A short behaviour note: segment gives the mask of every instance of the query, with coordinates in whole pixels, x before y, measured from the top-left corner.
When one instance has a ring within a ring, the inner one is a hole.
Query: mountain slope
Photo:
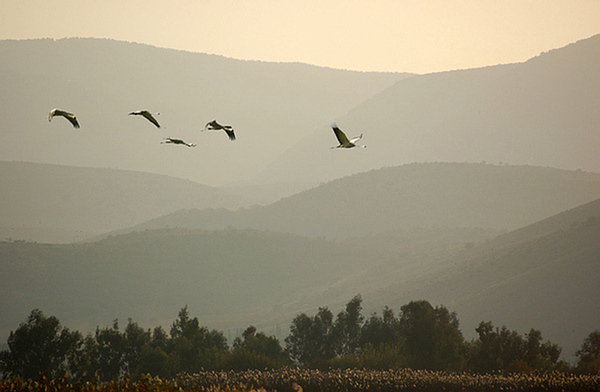
[[[378,168],[414,162],[448,161],[523,164],[600,172],[600,162],[597,158],[600,147],[600,74],[600,34],[559,49],[544,53],[523,63],[423,75],[400,81],[354,108],[348,114],[337,118],[337,124],[350,136],[365,133],[361,143],[368,145],[368,149],[338,150],[331,151],[326,147],[336,145],[333,132],[325,125],[294,147],[284,153],[258,177],[256,181],[291,181],[326,181],[346,175]]]
[[[228,194],[220,190],[189,181],[162,175],[111,169],[98,169],[18,162],[0,162],[0,191],[2,198],[0,205],[0,237],[43,242],[70,242],[108,231],[131,226],[182,208],[205,208],[217,206],[234,209],[251,203],[241,197]]]
[[[445,305],[458,313],[463,333],[468,337],[475,336],[475,329],[480,321],[491,321],[498,326],[504,325],[524,333],[531,328],[540,329],[546,338],[563,346],[565,358],[572,360],[575,350],[579,348],[584,338],[600,324],[600,304],[597,300],[600,294],[600,199],[594,201],[520,229],[468,248],[448,257],[429,272],[410,280],[403,279],[404,271],[399,269],[396,274],[388,271],[390,280],[399,280],[371,294],[372,304],[385,305],[420,298]]]
[[[35,307],[58,317],[65,326],[85,332],[130,317],[145,327],[168,326],[180,308],[187,304],[203,325],[234,334],[251,324],[284,338],[292,318],[301,312],[312,314],[321,306],[327,306],[336,314],[353,295],[361,293],[364,300],[364,314],[380,312],[385,305],[396,311],[410,300],[424,299],[458,312],[461,328],[467,338],[475,336],[474,328],[481,321],[489,321],[525,333],[531,328],[540,329],[545,337],[562,346],[567,359],[600,321],[598,280],[600,276],[600,199],[516,231],[489,240],[491,232],[451,229],[416,230],[339,242],[268,232],[229,229],[216,232],[180,229],[160,229],[110,237],[98,242],[61,245],[18,242],[0,242],[0,313],[0,335],[5,336]]]
[[[451,228],[475,227],[498,230],[513,230],[595,199],[600,195],[600,174],[538,167],[456,163],[426,163],[384,168],[339,179],[281,200],[267,206],[231,211],[213,209],[201,211],[192,210],[180,211],[142,224],[132,230],[166,227],[184,227],[210,229],[219,229],[231,226],[242,228],[249,227],[331,238],[347,238],[402,229],[446,227]]]
[[[251,230],[229,230],[210,232],[196,230],[164,229],[111,237],[97,242],[60,245],[17,242],[0,242],[0,312],[3,316],[0,321],[2,337],[15,328],[31,309],[39,308],[48,314],[56,315],[65,325],[84,331],[90,331],[115,319],[125,320],[130,317],[145,326],[169,325],[179,309],[188,304],[191,312],[199,317],[203,325],[221,329],[244,328],[251,324],[273,328],[277,322],[287,323],[295,313],[305,309],[304,299],[308,293],[328,287],[361,269],[366,254],[325,240]]]
[[[171,175],[210,185],[220,185],[252,177],[280,153],[324,123],[347,112],[351,108],[407,75],[386,73],[364,73],[329,69],[295,63],[287,64],[235,60],[213,55],[185,52],[111,40],[70,38],[57,40],[0,41],[0,84],[3,94],[3,103],[0,108],[4,141],[0,147],[0,159],[62,164],[75,166],[112,167]],[[232,144],[223,133],[199,133],[206,123],[214,119],[234,126],[238,140]],[[55,106],[77,114],[82,129],[75,131],[59,117],[48,124],[47,115]],[[126,115],[139,108],[161,113],[157,120],[166,128],[159,130],[142,118]],[[158,144],[165,137],[177,137],[199,144],[194,150]]]

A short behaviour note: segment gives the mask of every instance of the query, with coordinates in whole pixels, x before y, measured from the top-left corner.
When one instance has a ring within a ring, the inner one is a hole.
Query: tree
[[[149,346],[151,339],[151,334],[149,330],[145,330],[136,323],[135,323],[130,319],[128,319],[128,323],[123,334],[123,342],[125,349],[124,359],[126,366],[126,373],[133,375],[137,378],[141,375],[141,354],[145,347]]]
[[[561,351],[559,346],[548,341],[543,342],[542,334],[539,330],[533,329],[523,337],[515,331],[510,331],[504,326],[500,328],[494,328],[491,322],[481,322],[476,330],[480,338],[474,343],[474,349],[468,364],[470,369],[479,373],[486,373],[498,371],[525,373],[535,370],[555,370],[565,366],[558,361]]]
[[[143,375],[148,374],[162,378],[167,378],[173,376],[169,362],[169,358],[165,351],[158,347],[155,347],[151,345],[144,345],[141,350],[138,367],[133,375],[136,380]]]
[[[167,356],[169,337],[167,333],[162,327],[159,326],[154,328],[149,343],[143,346],[140,353],[139,366],[135,375],[136,378],[144,374],[150,374],[162,378],[166,378],[172,376],[171,367],[168,354]]]
[[[91,351],[92,357],[91,365],[97,370],[101,381],[106,381],[117,380],[123,377],[127,373],[126,352],[125,340],[119,329],[118,320],[114,320],[112,327],[109,327],[101,329],[97,327],[94,337],[95,343],[91,341],[88,347]]]
[[[362,308],[362,299],[360,295],[356,295],[346,306],[346,309],[338,314],[333,328],[336,339],[336,350],[338,355],[355,354],[358,352],[360,345],[360,339],[362,324],[364,318],[361,314]]]
[[[387,346],[387,347],[400,344],[399,323],[392,310],[385,306],[382,317],[380,317],[374,314],[365,322],[361,330],[360,343],[361,351],[368,346],[370,346],[376,349],[382,346]]]
[[[212,369],[218,368],[220,362],[222,362],[228,348],[225,336],[220,332],[214,330],[210,331],[205,327],[200,327],[198,319],[189,317],[187,306],[179,311],[179,316],[171,327],[168,353],[172,360],[175,372],[183,372],[192,373],[201,369],[201,368]]]
[[[549,341],[543,341],[541,330],[532,329],[525,335],[524,346],[525,351],[524,360],[532,369],[541,370],[552,370],[556,368],[562,349],[556,344],[554,344]]]
[[[73,356],[71,370],[71,376],[80,381],[111,381],[121,379],[127,375],[137,378],[146,373],[143,361],[147,359],[143,355],[151,345],[152,338],[149,330],[145,330],[130,319],[122,334],[119,329],[118,320],[114,320],[112,326],[104,328],[97,327],[95,333],[87,335],[80,348]],[[163,371],[162,375],[167,375]]]
[[[236,338],[233,343],[233,348],[227,362],[227,368],[236,371],[241,371],[251,369],[273,369],[282,367],[290,364],[289,354],[282,348],[276,337],[270,337],[261,332],[257,334],[255,326],[249,326],[242,334],[242,338]]]
[[[172,325],[170,332],[171,337],[169,351],[170,356],[174,359],[175,366],[178,371],[192,373],[199,368],[199,348],[197,343],[200,339],[200,335],[204,332],[200,330],[199,323],[197,317],[191,320],[186,306],[180,310],[177,318]]]
[[[98,381],[98,362],[97,358],[98,354],[98,345],[94,335],[88,334],[83,340],[80,349],[74,353],[70,362],[71,363],[70,370],[70,376],[75,379],[82,382],[85,381]]]
[[[600,330],[596,330],[589,335],[584,341],[580,350],[579,350],[574,354],[578,357],[577,370],[581,372],[596,374],[600,374]]]
[[[319,308],[318,312],[314,317],[310,317],[303,313],[294,318],[290,327],[290,334],[285,338],[286,347],[289,352],[292,359],[300,364],[315,367],[322,367],[335,357],[335,337],[333,331],[333,315],[326,306],[325,308]]]
[[[402,351],[402,344],[403,340],[400,335],[399,321],[394,315],[393,310],[385,306],[381,316],[374,314],[364,323],[360,331],[359,348],[359,352],[353,357],[347,355],[336,361],[336,367],[347,368],[356,367],[382,370],[386,369],[407,367],[407,362],[405,356]]]
[[[517,360],[523,358],[523,341],[520,335],[514,331],[509,331],[504,325],[501,329],[493,326],[491,322],[483,322],[483,320],[475,330],[479,334],[479,338],[475,343],[474,351],[468,363],[470,369],[479,373],[488,373],[507,369],[510,364]]]
[[[429,302],[421,300],[422,301],[412,301],[408,304],[401,307],[401,313],[399,322],[401,334],[403,338],[403,345],[410,367],[414,369],[437,370],[461,370],[465,356],[464,340],[459,329],[459,323],[455,313],[450,313],[444,306],[433,308]]]
[[[44,374],[51,378],[62,376],[69,368],[68,360],[81,344],[82,338],[78,332],[71,332],[66,328],[61,328],[59,320],[53,316],[45,317],[40,309],[35,309],[30,314],[26,322],[21,324],[14,332],[11,331],[8,340],[8,350],[0,352],[0,371],[9,376],[18,375],[26,379],[35,379]]]

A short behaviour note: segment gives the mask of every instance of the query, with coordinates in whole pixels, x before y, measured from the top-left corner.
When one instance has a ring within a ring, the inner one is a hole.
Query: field
[[[136,382],[127,381],[102,384],[94,383],[74,384],[65,379],[50,381],[42,379],[37,381],[14,379],[0,383],[0,391],[65,391],[78,392],[97,391],[101,392],[158,391],[233,391],[333,392],[372,391],[377,392],[420,391],[426,392],[445,391],[600,391],[600,375],[579,375],[559,373],[500,375],[476,375],[406,370],[375,371],[369,370],[332,370],[328,371],[291,369],[269,371],[223,372],[205,372],[189,375],[181,375],[173,380],[164,380],[147,376]]]

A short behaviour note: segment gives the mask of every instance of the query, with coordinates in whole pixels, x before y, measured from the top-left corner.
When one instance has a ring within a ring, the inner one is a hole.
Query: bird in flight
[[[233,128],[231,125],[222,125],[220,124],[215,120],[212,121],[207,123],[204,128],[203,131],[210,131],[214,130],[218,131],[221,130],[225,131],[231,141],[237,140],[236,139]]]
[[[169,138],[165,138],[163,142],[160,143],[163,144],[171,144],[184,145],[188,147],[194,147],[197,145],[193,143],[188,143],[180,139]]]
[[[53,120],[51,119],[56,116],[62,116],[72,123],[73,127],[78,129],[80,126],[75,115],[71,113],[55,108],[49,114],[48,118],[49,122]]]
[[[348,140],[348,139],[342,130],[338,127],[336,123],[330,125],[333,130],[336,137],[340,144],[330,148],[350,148],[357,147],[356,144],[363,136],[363,134],[352,139]],[[358,147],[366,148],[367,146],[362,145]]]
[[[146,110],[138,110],[140,111],[135,111],[128,114],[131,115],[140,115],[144,117],[158,128],[162,128],[158,122],[150,112]],[[157,113],[158,116],[161,113]]]

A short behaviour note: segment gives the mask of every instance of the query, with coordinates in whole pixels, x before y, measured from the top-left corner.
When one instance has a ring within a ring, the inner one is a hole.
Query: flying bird
[[[215,120],[212,121],[207,123],[204,128],[203,131],[210,131],[214,130],[218,131],[222,130],[225,131],[231,141],[237,140],[236,139],[233,128],[231,125],[222,125],[220,124]]]
[[[350,148],[357,147],[356,143],[363,137],[363,134],[352,139],[348,140],[348,139],[342,130],[338,127],[336,123],[332,123],[331,126],[340,144],[330,148]],[[357,146],[360,147],[365,148],[368,146]]]
[[[184,141],[180,139],[169,138],[165,138],[163,142],[160,143],[163,144],[171,144],[184,145],[188,147],[194,147],[197,145],[193,143],[187,143]]]
[[[55,108],[49,114],[48,118],[49,122],[51,122],[53,117],[58,116],[62,116],[72,123],[73,127],[78,129],[80,126],[75,115],[71,113]]]
[[[161,126],[158,122],[150,112],[146,110],[138,110],[140,111],[135,111],[128,114],[131,115],[140,115],[144,117],[158,128],[161,128]],[[158,116],[161,113],[157,113]]]

